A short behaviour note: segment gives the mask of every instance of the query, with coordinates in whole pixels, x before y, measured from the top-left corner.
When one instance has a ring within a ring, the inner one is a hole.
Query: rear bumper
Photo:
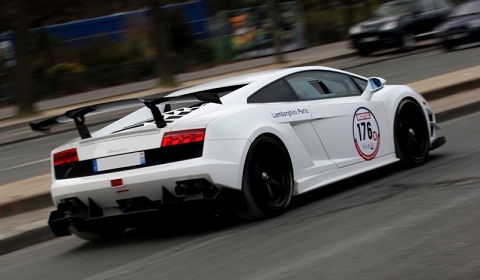
[[[213,141],[205,146],[204,156],[196,158],[159,165],[150,166],[146,167],[90,176],[59,180],[54,180],[51,189],[52,196],[56,205],[69,198],[76,197],[84,203],[88,205],[88,199],[92,198],[103,209],[118,206],[116,201],[136,197],[145,197],[152,201],[164,201],[163,194],[165,189],[172,194],[176,194],[176,188],[180,182],[192,180],[205,180],[220,188],[241,189],[241,183],[243,168],[242,153],[247,141]],[[229,153],[221,151],[236,151]]]
[[[135,198],[131,199],[132,203],[127,209],[123,203],[118,206],[119,213],[111,215],[104,212],[94,201],[90,199],[88,204],[84,204],[76,198],[73,198],[60,204],[57,210],[51,212],[49,218],[48,223],[55,236],[66,236],[71,235],[70,227],[74,226],[77,231],[86,232],[96,232],[106,228],[113,227],[135,228],[144,225],[158,224],[165,220],[188,218],[197,217],[201,215],[214,214],[220,211],[223,213],[234,213],[246,211],[246,204],[242,190],[222,189],[212,198],[202,198],[195,200],[184,201],[180,200],[172,201],[153,201],[143,198],[137,198],[137,203],[133,205]]]

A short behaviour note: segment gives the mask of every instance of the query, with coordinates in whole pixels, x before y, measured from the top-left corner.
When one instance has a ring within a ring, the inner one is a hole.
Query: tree
[[[18,115],[31,115],[34,113],[33,100],[31,93],[31,79],[30,75],[31,69],[31,59],[29,53],[29,30],[33,24],[40,22],[50,17],[67,5],[64,1],[59,1],[54,5],[41,1],[19,0],[15,1],[11,0],[1,0],[2,12],[0,16],[0,32],[4,31],[13,30],[15,35],[15,54],[17,63],[13,71],[14,75],[15,91],[15,97],[18,107]],[[36,10],[35,17],[29,11]]]
[[[273,36],[273,40],[275,52],[276,59],[277,63],[283,63],[282,51],[281,47],[281,43],[278,29],[278,25],[276,13],[276,1],[274,0],[268,0],[268,4],[269,16],[271,23],[271,31]]]
[[[159,1],[157,0],[147,0],[151,15],[151,36],[152,44],[156,52],[154,61],[157,75],[159,79],[159,85],[164,86],[175,86],[176,84],[174,77],[173,70],[171,66],[171,52],[167,42],[169,41],[167,37],[168,35],[166,31],[164,19],[167,18],[161,16]]]
[[[17,65],[15,70],[16,92],[16,100],[19,108],[18,115],[30,115],[34,113],[32,99],[30,93],[30,64],[28,46],[28,35],[30,19],[28,0],[18,0],[18,9],[20,16],[17,17],[17,22],[15,28],[14,28],[16,36],[16,51]]]
[[[0,6],[3,10],[0,14],[0,33],[12,30],[15,35],[15,54],[17,63],[13,71],[15,87],[15,98],[19,108],[19,114],[24,115],[34,114],[32,90],[32,80],[30,75],[31,71],[31,58],[29,52],[29,29],[53,24],[61,23],[108,14],[120,11],[136,9],[142,7],[141,1],[129,0],[122,1],[122,7],[116,7],[119,5],[112,5],[112,0],[94,1],[71,0],[67,1],[27,0],[0,0]]]
[[[345,17],[345,21],[346,29],[350,28],[353,25],[354,21],[354,13],[353,4],[353,0],[344,0],[344,4],[346,7]]]

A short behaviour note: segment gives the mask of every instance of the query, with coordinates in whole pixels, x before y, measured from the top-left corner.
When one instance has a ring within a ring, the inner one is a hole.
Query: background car
[[[450,50],[456,46],[469,43],[478,42],[480,41],[480,0],[472,0],[455,7],[453,11],[444,22],[437,27],[436,32],[437,37],[441,40],[442,45],[448,50]]]
[[[429,152],[445,143],[445,138],[437,136],[435,116],[425,99],[411,88],[403,85],[386,85],[382,78],[369,78],[332,68],[311,66],[262,71],[219,80],[184,89],[154,100],[131,99],[93,105],[68,111],[64,114],[31,124],[32,129],[44,132],[69,121],[74,121],[81,136],[52,151],[52,196],[57,209],[50,214],[49,223],[56,236],[75,234],[85,240],[120,234],[128,227],[137,227],[140,223],[158,224],[162,221],[154,216],[167,210],[192,206],[196,210],[186,210],[188,216],[211,208],[236,213],[244,218],[257,219],[278,216],[286,210],[292,197],[343,179],[399,161],[411,166],[419,165],[427,159]],[[87,127],[85,117],[92,114],[125,107],[134,104],[146,106],[93,133]]]
[[[367,55],[376,50],[394,47],[399,47],[403,50],[407,51],[413,49],[417,41],[432,38],[434,29],[444,20],[451,11],[452,6],[448,0],[398,0],[383,4],[378,8],[368,20],[355,25],[349,29],[349,36],[351,41],[352,47],[358,50],[361,55]]]

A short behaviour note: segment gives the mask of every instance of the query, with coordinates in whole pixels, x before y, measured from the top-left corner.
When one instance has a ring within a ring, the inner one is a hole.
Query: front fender
[[[390,124],[390,131],[391,135],[394,135],[393,129],[394,125],[395,117],[399,104],[405,99],[410,99],[415,101],[423,110],[429,131],[430,139],[430,146],[436,140],[437,136],[436,131],[439,127],[436,122],[435,115],[427,100],[420,94],[410,87],[405,85],[390,85],[392,86],[387,86],[382,90],[374,94],[374,98],[377,98],[381,100],[385,107],[385,111],[387,112],[387,117]]]

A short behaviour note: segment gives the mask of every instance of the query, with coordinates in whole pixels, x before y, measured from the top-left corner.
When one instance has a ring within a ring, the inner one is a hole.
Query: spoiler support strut
[[[74,120],[76,126],[80,136],[82,140],[83,139],[91,138],[91,135],[85,123],[85,115],[89,113],[94,111],[94,109],[87,107],[77,111],[76,110],[67,112],[66,115]]]
[[[162,128],[166,126],[166,123],[162,114],[156,104],[163,103],[161,102],[165,100],[163,98],[159,98],[152,101],[142,100],[141,100],[145,105],[147,107],[151,110],[152,115],[158,128]]]

